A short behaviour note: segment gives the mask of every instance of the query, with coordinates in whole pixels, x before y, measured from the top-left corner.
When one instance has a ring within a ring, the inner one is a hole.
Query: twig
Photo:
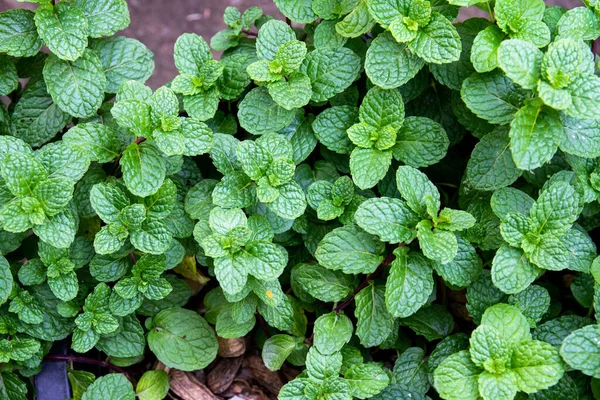
[[[103,367],[115,372],[123,374],[127,377],[127,373],[122,369],[107,362],[101,361],[86,357],[69,355],[46,355],[44,358],[45,361],[57,362],[58,361],[66,361],[98,366]]]
[[[145,137],[140,137],[138,138],[134,141],[134,143],[139,144],[147,140],[146,139]]]
[[[131,252],[130,255],[130,257],[134,265],[136,264],[136,260],[134,252]]]

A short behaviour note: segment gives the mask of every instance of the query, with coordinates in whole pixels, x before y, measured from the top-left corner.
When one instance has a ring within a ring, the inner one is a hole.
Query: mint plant
[[[70,343],[68,368],[72,399],[164,399],[174,376],[148,367],[161,364],[175,373],[207,369],[209,376],[229,360],[228,344],[241,338],[252,358],[260,353],[265,367],[287,378],[278,386],[241,376],[269,396],[283,400],[422,399],[589,399],[599,397],[600,361],[600,265],[595,238],[600,222],[600,87],[593,44],[600,36],[600,7],[592,1],[569,10],[537,0],[403,0],[274,0],[286,21],[267,15],[258,7],[224,10],[225,28],[209,40],[184,32],[172,46],[178,75],[161,88],[145,86],[154,69],[153,55],[140,41],[115,35],[130,23],[126,0],[39,1],[30,9],[12,9],[0,14],[0,158],[0,399],[35,399],[33,384],[44,363],[58,360],[50,349],[58,340]],[[477,6],[490,16],[456,21],[461,7]],[[86,364],[100,366],[98,377],[85,368]],[[217,61],[211,51],[223,51]]]

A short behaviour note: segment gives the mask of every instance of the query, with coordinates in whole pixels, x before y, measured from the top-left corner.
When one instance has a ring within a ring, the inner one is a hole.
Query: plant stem
[[[81,356],[65,355],[46,355],[44,358],[45,361],[66,361],[98,366],[103,367],[115,372],[123,374],[127,377],[127,373],[122,369],[107,362],[101,361],[86,357]]]
[[[243,33],[250,37],[257,37],[257,33],[249,31],[250,30],[242,30]]]
[[[134,141],[134,143],[139,144],[147,140],[146,139],[145,137],[140,137],[138,138]]]
[[[136,264],[136,260],[134,252],[131,252],[130,255],[130,257],[134,265]]]
[[[390,264],[396,257],[394,253],[388,255],[373,273],[368,275],[364,281],[359,285],[351,296],[332,310],[338,313],[352,303],[356,294],[368,286],[370,282],[381,274],[384,268]],[[399,247],[407,246],[404,243],[399,245]]]

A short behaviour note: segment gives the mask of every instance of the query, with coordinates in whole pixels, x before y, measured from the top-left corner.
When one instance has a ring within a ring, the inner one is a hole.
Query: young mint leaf
[[[443,361],[439,365],[434,372],[434,386],[443,398],[450,399],[469,399],[476,400],[479,396],[479,387],[478,380],[482,369],[476,366],[473,362],[468,351],[463,350],[449,356]]]
[[[161,370],[151,370],[145,372],[137,383],[136,390],[136,396],[141,400],[146,400],[161,399],[167,396],[170,387],[169,384],[169,379],[167,373]]]
[[[417,55],[428,63],[441,64],[453,62],[459,59],[462,48],[460,37],[451,22],[441,14],[433,12],[430,20],[428,24],[417,31],[417,35],[413,41],[409,42],[409,46]]]
[[[361,399],[371,398],[371,397],[381,392],[389,383],[390,379],[382,367],[375,363],[366,363],[351,366],[344,374],[344,378],[349,385],[352,396]]]
[[[294,114],[293,110],[287,110],[276,103],[271,97],[266,88],[255,88],[246,95],[239,105],[238,116],[241,126],[250,133],[257,135],[261,135],[266,133],[275,132],[283,128],[293,120]]]
[[[266,367],[272,371],[279,370],[288,356],[292,353],[296,346],[296,340],[289,335],[279,334],[280,335],[275,335],[269,338],[265,343],[262,350],[262,358]]]
[[[543,54],[534,44],[520,39],[507,40],[502,42],[498,49],[498,63],[500,67],[511,80],[526,89],[532,89],[536,88],[540,77],[540,73]]]
[[[330,355],[341,350],[351,339],[353,331],[353,326],[351,320],[342,313],[331,312],[331,313],[322,315],[315,321],[314,336],[314,341],[313,343],[319,352],[325,355]]]

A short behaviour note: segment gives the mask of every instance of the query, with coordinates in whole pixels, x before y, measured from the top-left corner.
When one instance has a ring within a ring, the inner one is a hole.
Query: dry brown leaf
[[[170,369],[169,376],[170,390],[179,397],[184,400],[221,400],[221,398],[216,396],[191,373],[174,369]]]
[[[211,371],[207,375],[207,386],[214,394],[220,394],[224,392],[229,388],[237,374],[243,360],[243,356],[235,358],[224,358],[220,359]]]

